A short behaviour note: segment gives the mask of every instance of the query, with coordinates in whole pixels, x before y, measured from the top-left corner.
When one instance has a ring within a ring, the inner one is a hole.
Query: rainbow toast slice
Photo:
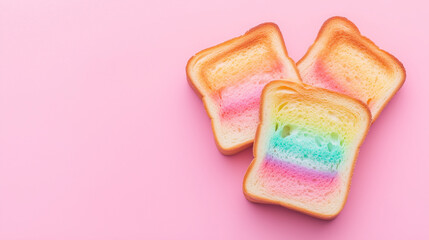
[[[255,27],[241,36],[202,51],[198,53],[189,60],[186,69],[189,84],[202,99],[208,114],[212,122],[212,126],[218,149],[225,154],[233,154],[251,146],[253,142],[259,118],[259,109],[260,97],[263,87],[272,80],[288,78],[292,81],[300,81],[295,64],[288,56],[281,33],[277,25],[269,22]]]
[[[263,91],[261,103],[261,119],[256,136],[254,147],[254,159],[248,169],[244,179],[243,192],[248,200],[256,202],[281,205],[323,219],[332,219],[342,210],[348,194],[352,173],[359,148],[367,133],[371,122],[371,113],[364,103],[345,95],[324,89],[296,83],[283,81],[273,81],[267,85]]]
[[[405,81],[405,70],[402,64],[393,56],[377,47],[372,41],[361,35],[357,27],[351,22],[345,18],[341,17],[334,17],[327,20],[323,25],[314,43],[302,59],[297,64],[303,83],[339,92],[360,100],[368,105],[373,117],[373,121],[378,117],[381,111],[388,102],[399,89]]]

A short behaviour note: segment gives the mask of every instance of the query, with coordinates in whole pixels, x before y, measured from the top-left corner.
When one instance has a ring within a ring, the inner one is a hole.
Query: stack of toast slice
[[[361,145],[371,124],[379,115],[381,111],[405,81],[405,70],[402,64],[393,56],[377,47],[372,41],[361,35],[357,27],[344,17],[333,17],[324,23],[314,43],[297,65],[288,57],[283,38],[277,26],[272,23],[262,24],[250,30],[244,35],[198,53],[190,59],[186,68],[189,83],[202,98],[206,109],[212,121],[213,130],[219,150],[225,154],[233,154],[250,146],[253,142],[254,159],[250,165],[244,178],[243,191],[249,201],[281,205],[323,219],[331,219],[338,215],[346,202],[354,165]]]

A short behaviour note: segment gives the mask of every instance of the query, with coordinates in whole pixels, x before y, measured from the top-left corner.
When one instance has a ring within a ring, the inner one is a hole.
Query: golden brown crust
[[[187,81],[196,94],[205,102],[204,98],[207,96],[203,89],[199,89],[195,82],[199,80],[191,78],[191,73],[193,65],[198,61],[197,57],[198,58],[205,56],[209,54],[213,51],[217,49],[221,49],[227,46],[232,44],[236,41],[241,39],[248,35],[265,28],[273,28],[277,31],[281,41],[284,55],[290,62],[295,72],[295,75],[299,77],[298,70],[293,60],[288,56],[286,47],[284,41],[284,39],[279,28],[275,23],[267,22],[268,23],[263,23],[247,31],[244,35],[234,38],[222,43],[212,47],[206,49],[199,52],[190,58],[187,63],[186,68]],[[232,155],[241,151],[253,145],[254,140],[252,140],[242,143],[230,148],[226,148],[220,145],[219,139],[215,130],[214,129],[214,119],[205,103],[204,106],[207,113],[210,118],[216,144],[219,151],[225,155]],[[240,45],[242,47],[247,47],[251,45],[254,41],[247,41]],[[234,51],[235,49],[231,50]]]
[[[291,82],[281,81],[273,81],[266,85],[262,92],[260,108],[260,122],[257,129],[253,151],[254,158],[248,168],[244,177],[243,184],[243,192],[246,198],[247,199],[252,202],[270,204],[279,205],[311,216],[326,220],[330,220],[335,218],[341,211],[344,207],[349,193],[352,176],[357,158],[359,150],[369,130],[371,123],[371,112],[365,104],[359,100],[351,98],[343,94],[325,89],[318,88],[303,84],[299,84]],[[250,173],[253,169],[256,159],[257,152],[260,133],[263,122],[263,117],[264,105],[265,99],[271,86],[276,84],[291,85],[297,85],[291,88],[301,87],[310,89],[314,89],[318,91],[322,91],[331,93],[338,96],[342,98],[347,98],[355,102],[361,106],[367,113],[369,117],[365,131],[361,141],[358,146],[354,155],[351,171],[349,177],[347,186],[348,186],[346,194],[342,205],[338,212],[334,214],[330,215],[326,215],[315,212],[289,204],[284,203],[279,201],[275,201],[262,197],[251,194],[246,188],[246,181]]]
[[[399,83],[396,87],[392,93],[382,105],[379,110],[376,114],[372,116],[372,122],[374,122],[390,100],[402,86],[404,84],[406,76],[406,71],[402,63],[395,57],[386,51],[381,49],[372,41],[368,38],[362,35],[361,34],[357,26],[348,19],[344,17],[335,16],[325,21],[320,30],[313,44],[309,48],[306,53],[296,64],[298,66],[306,59],[317,43],[329,29],[329,26],[336,21],[341,21],[343,25],[347,25],[347,27],[351,28],[355,33],[354,35],[348,34],[350,37],[350,41],[359,46],[362,50],[366,51],[370,51],[371,55],[373,56],[386,67],[389,66],[388,61],[385,57],[381,56],[383,53],[402,69],[403,76]],[[329,51],[329,49],[333,46],[329,46],[325,49]],[[338,43],[335,41],[330,41],[336,44]],[[382,54],[376,53],[381,52]]]
[[[268,28],[273,27],[278,31],[282,41],[284,53],[287,58],[293,62],[293,60],[288,56],[285,44],[284,45],[284,40],[279,28],[275,23],[267,22],[254,27],[241,36],[233,38],[220,44],[214,46],[203,50],[199,52],[190,58],[187,63],[186,68],[186,73],[188,82],[195,91],[201,98],[203,94],[202,91],[197,88],[195,82],[199,79],[192,79],[191,74],[191,69],[198,59],[211,53],[215,50],[224,48],[249,35],[255,32],[268,27]],[[251,46],[255,42],[250,39],[243,43],[239,46],[235,48],[230,50],[229,52],[233,52],[237,50]],[[295,65],[294,67],[297,73],[299,72]],[[259,36],[254,36],[253,40],[258,37]],[[226,54],[228,53],[223,53]]]

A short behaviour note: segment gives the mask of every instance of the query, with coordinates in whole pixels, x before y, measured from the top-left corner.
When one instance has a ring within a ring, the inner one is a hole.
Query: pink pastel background
[[[372,1],[241,1],[221,0],[206,2],[200,1],[106,1],[84,0],[78,1],[40,0],[34,1],[2,0],[0,7],[0,239],[104,239],[406,239],[429,239],[429,74],[429,1]],[[198,51],[239,35],[257,24],[268,21],[277,22],[283,33],[290,56],[296,61],[301,58],[315,38],[320,27],[327,18],[337,15],[348,17],[360,28],[361,32],[401,60],[407,69],[407,81],[371,128],[359,155],[347,204],[341,214],[333,222],[322,221],[280,207],[249,203],[242,194],[242,178],[252,158],[251,148],[234,156],[224,156],[216,149],[209,120],[200,100],[186,83],[185,68],[187,60]]]

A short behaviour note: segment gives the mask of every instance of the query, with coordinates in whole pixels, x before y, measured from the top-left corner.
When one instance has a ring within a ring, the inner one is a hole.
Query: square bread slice
[[[334,17],[327,20],[323,25],[314,43],[302,59],[297,64],[303,83],[339,92],[360,100],[367,104],[372,113],[373,121],[378,117],[381,111],[403,84],[405,80],[405,70],[402,64],[393,56],[377,47],[372,41],[361,35],[357,27],[351,22],[345,18],[341,17]]]
[[[288,78],[292,81],[300,81],[296,65],[288,56],[284,41],[278,26],[273,23],[264,23],[253,28],[241,36],[202,51],[198,53],[189,60],[186,69],[189,84],[202,99],[208,114],[212,122],[212,126],[218,149],[224,154],[233,154],[251,146],[253,142],[258,122],[260,97],[263,87],[272,80]]]
[[[371,122],[371,114],[365,104],[357,100],[336,92],[303,84],[283,81],[272,81],[263,90],[261,106],[261,121],[256,136],[254,147],[254,159],[248,169],[244,179],[243,192],[248,200],[256,202],[281,205],[323,219],[332,219],[342,210],[348,194],[353,170],[360,146],[366,135]]]

